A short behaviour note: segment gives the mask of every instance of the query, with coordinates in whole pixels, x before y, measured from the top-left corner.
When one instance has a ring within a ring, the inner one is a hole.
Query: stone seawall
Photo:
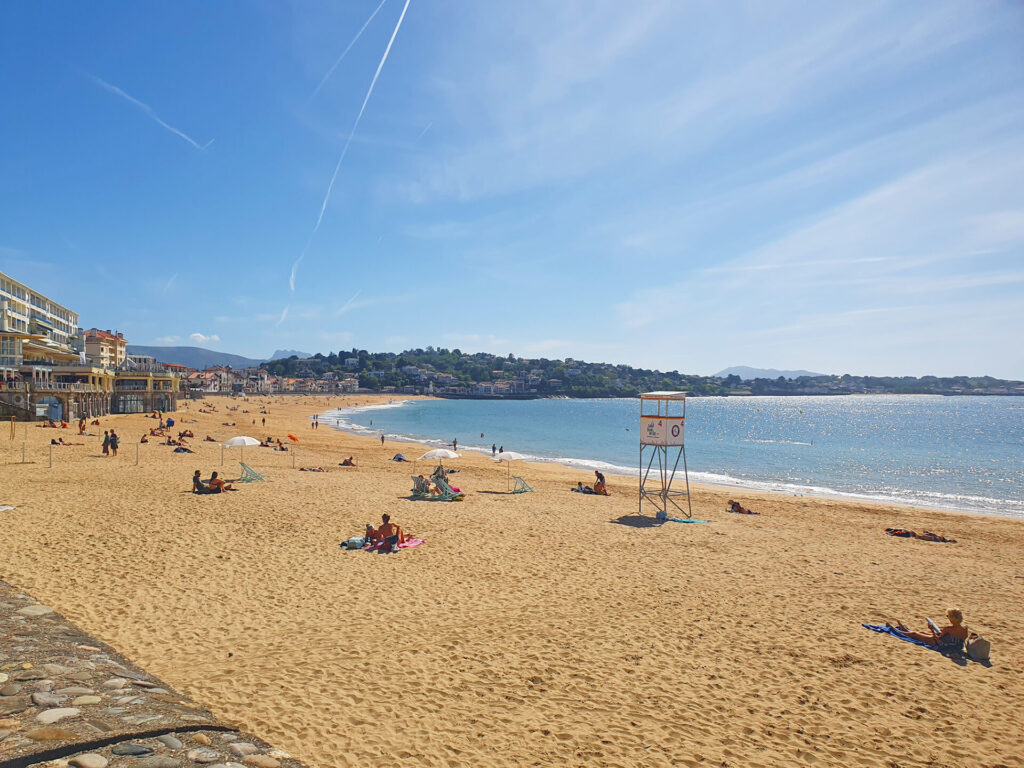
[[[141,669],[104,644],[87,635],[49,608],[0,580],[0,768],[47,766],[66,768],[186,768],[197,765],[212,768],[306,768],[303,764],[259,739],[221,721],[207,709]]]

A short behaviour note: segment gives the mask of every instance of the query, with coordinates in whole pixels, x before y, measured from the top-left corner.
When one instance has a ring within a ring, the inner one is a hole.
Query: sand
[[[0,574],[226,718],[318,767],[410,765],[537,766],[1023,766],[1024,528],[1019,521],[863,503],[696,487],[693,511],[711,524],[640,527],[612,522],[637,514],[635,479],[609,476],[610,498],[570,494],[569,487],[591,474],[553,465],[519,464],[535,494],[505,495],[506,468],[478,455],[464,458],[452,482],[468,493],[461,504],[410,501],[411,466],[387,461],[397,451],[417,456],[422,448],[309,427],[308,415],[327,408],[323,398],[271,398],[267,428],[253,427],[260,400],[228,413],[229,399],[210,399],[218,411],[184,427],[222,440],[237,434],[299,436],[295,465],[324,465],[326,475],[292,470],[293,454],[250,447],[245,458],[269,479],[217,497],[188,494],[193,469],[220,469],[221,445],[196,441],[197,455],[175,455],[168,446],[143,445],[135,467],[136,440],[155,422],[140,415],[104,418],[124,439],[120,457],[101,457],[96,437],[82,447],[54,448],[54,468],[48,466],[49,429],[19,426],[15,441],[0,427],[0,459],[20,462],[24,431],[30,464],[0,466],[0,514]],[[963,664],[859,626],[897,617],[920,627],[954,605],[963,608],[968,625],[993,641],[992,665]],[[384,511],[427,544],[389,556],[338,549]],[[960,540],[954,545],[889,538],[881,531],[891,525],[933,530]],[[759,518],[724,514],[724,501],[733,496],[763,513]],[[226,477],[238,476],[236,449],[227,451]],[[336,466],[348,454],[357,457],[357,469]]]

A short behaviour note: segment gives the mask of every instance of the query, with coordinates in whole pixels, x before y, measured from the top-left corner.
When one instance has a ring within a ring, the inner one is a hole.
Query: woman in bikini
[[[910,631],[901,621],[894,625],[886,623],[890,627],[898,630],[907,637],[943,650],[962,650],[969,633],[967,627],[963,625],[963,615],[960,609],[950,609],[946,614],[951,625],[941,628],[937,634],[932,628],[928,633]]]

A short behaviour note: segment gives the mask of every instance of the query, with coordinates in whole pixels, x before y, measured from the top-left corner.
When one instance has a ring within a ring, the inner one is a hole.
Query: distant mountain
[[[294,355],[300,359],[304,359],[312,357],[311,353],[294,350],[276,350],[270,358],[267,359],[271,360],[286,359]]]
[[[752,380],[757,378],[770,379],[776,379],[781,376],[788,379],[795,379],[802,376],[813,377],[823,376],[827,374],[816,373],[804,370],[783,370],[754,368],[746,366],[734,366],[723,370],[715,374],[716,377],[724,378],[730,375],[736,375],[745,380]]]
[[[129,354],[136,354],[149,355],[155,358],[160,362],[184,365],[193,368],[202,369],[212,366],[230,366],[234,368],[245,368],[260,365],[263,361],[232,354],[214,351],[197,347],[178,347],[148,346],[129,344],[127,350]]]

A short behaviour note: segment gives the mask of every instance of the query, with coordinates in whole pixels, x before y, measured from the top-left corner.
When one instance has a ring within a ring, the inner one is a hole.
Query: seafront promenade
[[[309,426],[312,414],[378,399],[358,397],[211,399],[178,410],[174,432],[192,430],[191,455],[139,437],[157,422],[142,415],[108,417],[83,440],[62,430],[18,426],[14,440],[0,430],[0,508],[0,578],[27,596],[12,607],[20,627],[41,619],[16,613],[35,599],[97,640],[54,661],[4,649],[3,673],[12,677],[22,663],[54,663],[80,674],[85,661],[102,667],[95,678],[62,680],[53,690],[89,688],[47,708],[77,708],[91,714],[38,724],[39,705],[18,732],[135,715],[134,703],[119,704],[102,684],[117,676],[135,696],[154,697],[97,656],[107,656],[168,692],[172,712],[244,729],[311,766],[739,766],[848,765],[909,768],[1018,766],[1024,745],[1018,714],[1024,707],[1024,529],[1018,520],[876,504],[695,486],[694,515],[708,524],[657,526],[637,512],[636,478],[608,475],[609,498],[569,492],[593,474],[557,465],[523,464],[515,468],[536,491],[515,496],[506,493],[506,467],[475,453],[451,462],[464,502],[414,501],[410,476],[433,468],[390,461],[396,452],[415,458],[423,448]],[[968,627],[992,641],[992,666],[958,662],[860,627],[899,618],[917,629],[952,606],[963,609]],[[394,555],[342,550],[339,544],[385,514],[426,544]],[[241,459],[267,478],[218,496],[189,493],[193,470],[238,478]],[[177,733],[185,751],[216,748],[219,761],[245,763],[229,750],[234,742],[208,729],[209,746]],[[290,450],[224,448],[224,439],[245,434],[282,439]],[[957,540],[953,545],[888,537],[886,526],[935,531]],[[113,427],[123,439],[118,457],[102,456],[98,436]],[[727,499],[737,498],[760,516],[726,514]],[[140,759],[171,755],[151,740],[130,738],[157,751]],[[205,710],[179,709],[174,690]],[[62,433],[73,445],[50,449],[49,441]],[[126,712],[92,716],[93,708],[123,707]],[[78,696],[105,696],[100,702],[74,704]],[[357,467],[337,466],[352,455]]]
[[[102,642],[84,633],[50,608],[0,580],[0,767],[46,766],[76,768],[177,768],[187,765],[251,766],[255,768],[302,768],[302,764],[264,742],[217,718],[206,708],[145,671]]]

